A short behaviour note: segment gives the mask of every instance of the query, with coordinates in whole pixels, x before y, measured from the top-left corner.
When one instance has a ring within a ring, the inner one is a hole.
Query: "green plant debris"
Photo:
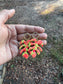
[[[51,56],[55,58],[59,61],[60,64],[63,64],[63,57],[62,53],[60,53],[61,52],[57,49],[52,48],[50,51],[51,52]],[[62,48],[61,51],[62,52]]]

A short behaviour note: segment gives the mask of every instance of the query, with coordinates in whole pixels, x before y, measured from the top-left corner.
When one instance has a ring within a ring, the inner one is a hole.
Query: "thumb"
[[[0,12],[0,23],[4,23],[15,14],[15,9],[7,10],[6,9]]]

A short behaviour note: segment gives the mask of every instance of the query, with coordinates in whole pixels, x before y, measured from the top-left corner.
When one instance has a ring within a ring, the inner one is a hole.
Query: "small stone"
[[[47,63],[47,68],[49,66]]]
[[[23,66],[23,69],[25,69],[25,66]]]
[[[46,78],[43,79],[46,80]]]
[[[61,82],[58,83],[61,84]]]
[[[27,73],[27,70],[24,71]]]

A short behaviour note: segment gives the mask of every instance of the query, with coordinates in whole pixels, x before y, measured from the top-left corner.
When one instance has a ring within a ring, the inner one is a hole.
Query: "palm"
[[[2,55],[3,56],[3,60],[9,60],[13,57],[14,57],[18,54],[18,50],[17,39],[17,33],[15,27],[10,25],[3,25],[1,29],[2,33],[0,33],[0,38],[1,36],[0,41],[1,46],[0,51],[4,53],[4,55]],[[1,59],[1,56],[0,57]]]
[[[11,56],[11,58],[16,56],[18,53],[18,45],[17,36],[17,32],[15,26],[11,25],[7,25],[6,27],[8,31],[8,35],[7,44],[6,43],[7,49],[6,47],[7,51],[8,52],[10,52],[7,54]]]

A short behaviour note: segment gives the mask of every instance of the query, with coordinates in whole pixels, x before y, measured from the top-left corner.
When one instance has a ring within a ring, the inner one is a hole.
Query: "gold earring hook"
[[[25,41],[35,38],[38,40],[39,38],[39,34],[36,32],[34,32],[31,36],[30,33],[26,33],[24,36],[24,40],[27,40]]]
[[[33,33],[34,39],[35,37],[38,41],[39,37],[39,34],[36,32]]]
[[[24,36],[24,40],[26,40],[26,41],[31,39],[31,35],[28,33],[27,32]]]

